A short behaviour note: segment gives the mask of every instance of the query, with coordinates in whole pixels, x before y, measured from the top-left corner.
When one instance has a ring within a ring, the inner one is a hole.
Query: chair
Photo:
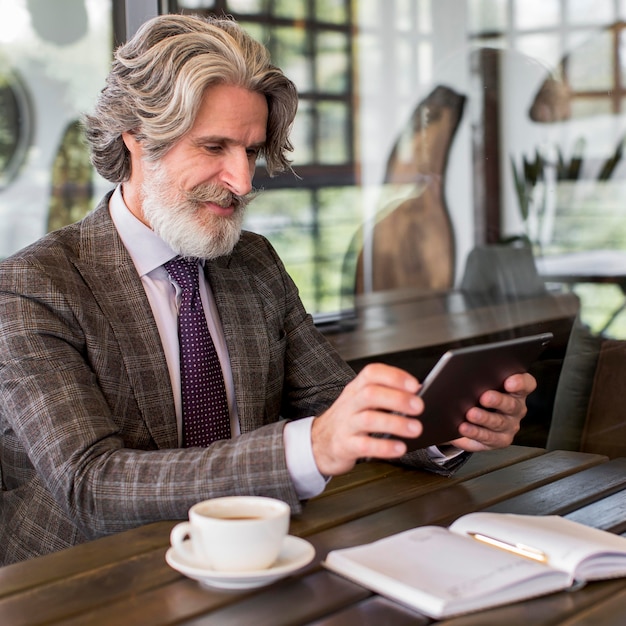
[[[485,295],[492,297],[522,298],[542,295],[547,292],[544,282],[538,274],[531,248],[527,246],[520,246],[493,244],[474,247],[469,253],[460,286],[460,290],[466,294]]]
[[[530,246],[497,244],[477,246],[471,250],[467,258],[463,276],[460,283],[459,288],[469,306],[489,305],[500,298],[515,302],[528,298],[544,296],[547,292],[545,285],[537,271]],[[539,382],[537,390],[527,398],[527,414],[521,425],[521,429],[515,440],[515,444],[544,447],[549,431],[556,390],[562,364],[562,354],[555,358],[554,352],[549,349],[529,370]]]
[[[626,379],[626,341],[606,338],[601,335],[595,335],[578,319],[575,324],[569,340],[557,389],[553,414],[546,446],[549,450],[560,449],[602,454],[614,458],[626,455],[626,395],[623,390]]]

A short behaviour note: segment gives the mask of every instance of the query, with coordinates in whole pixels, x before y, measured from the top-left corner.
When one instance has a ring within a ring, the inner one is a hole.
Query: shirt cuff
[[[314,459],[311,440],[311,428],[314,417],[309,417],[288,422],[283,430],[283,435],[286,459],[286,464],[299,499],[304,500],[321,494],[329,480],[319,472]]]

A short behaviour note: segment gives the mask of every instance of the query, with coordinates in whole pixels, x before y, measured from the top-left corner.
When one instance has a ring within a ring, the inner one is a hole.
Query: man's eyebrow
[[[198,137],[193,140],[193,143],[198,146],[202,146],[210,144],[227,145],[231,144],[239,146],[240,142],[225,136],[204,136],[202,137]],[[246,146],[246,148],[250,148],[261,149],[266,146],[266,141],[256,142]]]

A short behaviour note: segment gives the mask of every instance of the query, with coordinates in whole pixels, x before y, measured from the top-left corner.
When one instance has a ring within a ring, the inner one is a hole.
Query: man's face
[[[152,163],[142,160],[138,168],[134,159],[130,185],[139,190],[136,203],[126,201],[132,212],[149,226],[180,255],[214,258],[231,252],[239,237],[248,195],[252,189],[252,179],[258,154],[265,141],[268,113],[267,103],[262,95],[231,85],[217,85],[207,89],[193,127],[159,161]]]

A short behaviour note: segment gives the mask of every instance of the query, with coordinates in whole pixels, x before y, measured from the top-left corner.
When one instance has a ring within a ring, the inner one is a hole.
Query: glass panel
[[[347,7],[348,5],[348,0],[315,0],[315,18],[321,22],[327,22],[341,24],[346,23],[348,19]]]
[[[22,166],[32,138],[33,125],[32,112],[27,92],[20,78],[11,70],[9,62],[5,59],[0,57],[0,190],[11,182]]]
[[[469,0],[470,31],[475,33],[504,30],[507,26],[507,0]]]
[[[318,195],[319,205],[318,219],[319,223],[319,235],[318,256],[320,260],[320,310],[326,312],[349,309],[353,304],[352,295],[354,288],[354,272],[345,275],[345,269],[352,267],[346,260],[355,241],[357,226],[362,223],[362,211],[363,205],[361,188],[354,186],[321,189]]]
[[[416,22],[414,13],[415,9],[415,4],[409,0],[396,0],[394,8],[395,18],[394,25],[397,32],[402,33],[411,32],[415,26]]]
[[[312,107],[310,101],[300,99],[297,115],[292,130],[291,139],[294,149],[291,158],[295,164],[304,165],[312,162],[313,158],[313,154],[314,136],[312,118]]]
[[[316,88],[320,91],[334,93],[342,93],[347,89],[348,71],[348,42],[345,34],[328,31],[318,35],[316,39],[317,52],[316,69]]]
[[[551,27],[558,26],[561,18],[560,0],[523,0],[514,2],[514,27],[521,29],[532,29],[544,27]]]
[[[307,53],[306,32],[303,28],[287,27],[278,27],[272,30],[273,60],[296,85],[299,92],[308,91],[312,88],[311,65],[310,59]]]
[[[236,13],[245,14],[252,14],[257,13],[263,9],[263,5],[265,4],[263,0],[228,0],[228,10]]]
[[[567,68],[569,80],[573,89],[582,91],[591,90],[611,90],[613,85],[613,40],[611,31],[598,31],[583,44],[571,51],[568,56]]]
[[[425,84],[433,84],[433,46],[431,42],[424,42],[419,44],[418,53],[418,72],[417,77],[418,83]]]
[[[581,24],[586,25],[608,23],[615,19],[614,12],[614,7],[612,2],[599,2],[596,0],[569,0],[566,4],[566,8],[567,20],[572,24]]]
[[[559,39],[556,35],[550,34],[539,34],[535,35],[524,35],[519,37],[516,41],[516,49],[524,55],[533,60],[544,65],[547,73],[550,68],[557,67],[562,57],[562,51]]]
[[[242,19],[240,23],[253,38],[267,46],[269,46],[270,42],[270,30],[268,26],[258,22],[247,22]],[[272,61],[276,62],[275,57]],[[277,56],[273,54],[273,57]]]
[[[408,98],[414,90],[415,84],[415,73],[410,71],[411,68],[415,68],[417,66],[415,57],[417,53],[412,38],[408,38],[403,35],[399,35],[397,40],[396,53],[398,71],[396,76],[398,88],[398,96],[403,99]]]
[[[612,104],[610,98],[594,98],[577,96],[571,101],[572,113],[572,118],[583,118],[600,115],[608,114],[612,112]]]
[[[334,164],[347,162],[349,156],[345,140],[348,127],[348,113],[347,106],[342,103],[326,102],[318,103],[319,127],[319,159],[320,163]]]
[[[359,0],[355,7],[356,20],[361,34],[365,31],[370,30],[375,30],[379,28],[383,25],[382,17],[379,15],[382,13],[386,14],[383,4],[378,0]]]
[[[112,9],[110,0],[65,0],[53,3],[2,0],[0,7],[0,259],[42,236],[47,230],[80,218],[95,204],[110,185],[97,176],[90,165],[87,150],[77,125],[82,113],[90,110],[110,68],[112,39]]]
[[[273,12],[276,16],[285,17],[296,19],[304,19],[307,15],[307,0],[275,0],[274,5]]]
[[[312,193],[305,189],[286,189],[282,190],[265,190],[255,198],[246,214],[245,228],[268,236],[299,288],[301,297],[310,311],[316,310],[313,288],[313,279],[315,268],[314,257],[313,224]]]
[[[431,6],[431,0],[417,0],[417,21],[418,31],[422,34],[431,35],[433,31],[433,24]]]
[[[179,9],[185,9],[189,10],[200,9],[212,9],[214,6],[214,0],[177,0],[176,4]]]

